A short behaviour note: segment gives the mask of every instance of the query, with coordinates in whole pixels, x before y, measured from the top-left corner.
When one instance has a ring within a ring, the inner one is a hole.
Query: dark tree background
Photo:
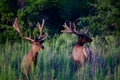
[[[16,17],[18,17],[20,21],[20,23],[19,23],[22,29],[26,35],[29,35],[34,28],[37,21],[41,21],[44,18],[46,22],[45,21],[46,30],[48,30],[50,36],[52,36],[55,34],[60,34],[60,30],[62,29],[62,26],[65,21],[73,21],[77,19],[79,19],[81,20],[77,22],[77,25],[81,28],[88,28],[94,36],[98,35],[102,36],[103,35],[111,35],[120,37],[120,0],[0,0],[0,42],[6,42],[4,41],[8,39],[10,40],[19,39],[19,37],[17,33],[13,28],[12,25],[15,18]],[[33,30],[36,32],[37,32],[37,30]]]

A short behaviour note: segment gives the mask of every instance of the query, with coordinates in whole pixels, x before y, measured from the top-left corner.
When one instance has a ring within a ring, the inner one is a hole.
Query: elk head
[[[33,62],[36,67],[37,58],[38,52],[38,51],[44,49],[44,46],[42,44],[47,37],[49,35],[47,33],[43,35],[42,32],[44,26],[44,22],[45,22],[43,18],[42,25],[40,25],[39,21],[36,26],[39,28],[40,34],[38,38],[34,39],[33,39],[30,37],[28,37],[24,36],[24,35],[20,28],[18,24],[18,19],[16,18],[14,22],[13,26],[18,33],[19,33],[21,37],[29,41],[32,46],[30,52],[25,55],[24,56],[21,62],[21,67],[20,65],[21,69],[21,70],[26,76],[28,79],[28,75],[30,71],[30,68]]]
[[[42,25],[40,25],[39,21],[36,26],[39,28],[40,34],[38,38],[34,39],[33,39],[30,37],[28,37],[24,36],[24,35],[20,28],[18,24],[18,19],[16,18],[14,22],[13,26],[15,29],[20,35],[20,36],[29,41],[32,45],[32,49],[36,51],[40,51],[38,50],[45,48],[41,45],[47,37],[47,33],[43,35],[42,32],[44,25],[44,20],[43,18]],[[36,49],[35,50],[35,48],[36,48]]]
[[[70,22],[68,26],[66,23],[66,21],[63,26],[66,30],[61,30],[61,32],[65,33],[74,34],[78,37],[78,41],[77,44],[82,46],[86,43],[88,42],[92,42],[92,39],[86,35],[88,33],[88,29],[84,30],[81,34],[79,31],[78,32],[76,26],[74,22],[72,23]]]
[[[72,52],[72,57],[74,61],[74,66],[76,62],[78,62],[82,64],[82,66],[83,64],[84,66],[86,59],[87,61],[90,56],[90,52],[88,48],[84,46],[83,45],[88,42],[92,42],[92,39],[86,35],[88,32],[88,30],[87,29],[82,32],[84,33],[80,33],[77,29],[75,23],[71,22],[73,23],[70,22],[68,26],[65,22],[64,25],[63,25],[65,29],[65,30],[60,31],[66,33],[74,34],[78,37],[78,41],[77,42],[74,46]]]

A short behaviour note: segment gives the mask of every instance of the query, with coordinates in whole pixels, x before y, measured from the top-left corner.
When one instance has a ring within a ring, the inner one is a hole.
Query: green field
[[[93,42],[89,44],[84,45],[87,46],[91,49],[92,53],[92,63],[88,64],[88,63],[83,67],[77,68],[76,72],[74,72],[73,67],[74,67],[73,62],[73,61],[70,55],[72,50],[72,48],[75,43],[77,39],[76,40],[77,37],[73,35],[61,34],[60,36],[56,36],[51,39],[47,39],[44,43],[44,50],[40,51],[39,50],[38,60],[36,68],[32,67],[31,72],[30,76],[29,74],[30,80],[120,80],[120,42],[115,38],[111,36],[108,36],[103,39],[99,37],[97,37],[93,38]],[[22,73],[20,70],[20,63],[22,58],[25,54],[25,53],[29,52],[30,48],[30,44],[25,40],[20,41],[18,42],[10,43],[8,39],[7,42],[4,44],[0,44],[0,80],[22,80]]]

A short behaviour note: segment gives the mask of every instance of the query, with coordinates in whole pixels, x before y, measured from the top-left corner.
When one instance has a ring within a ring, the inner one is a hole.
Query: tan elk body
[[[86,61],[90,59],[90,51],[88,47],[83,46],[83,45],[83,41],[82,44],[78,42],[81,40],[78,39],[78,41],[74,46],[72,52],[72,57],[74,60],[74,64],[76,64],[76,62],[80,62],[83,66],[84,65]],[[92,40],[88,38],[83,38],[82,40],[86,41],[84,43],[91,42]]]
[[[25,75],[28,75],[29,74],[32,63],[36,66],[37,59],[38,53],[38,51],[42,50],[43,49],[44,49],[43,45],[42,45],[38,42],[33,42],[32,45],[30,52],[25,55],[22,60],[21,63],[20,67],[22,71]]]
[[[43,18],[42,25],[39,24],[39,21],[37,25],[39,29],[40,33],[39,38],[35,39],[33,39],[29,37],[25,37],[20,28],[18,24],[18,19],[16,18],[14,22],[13,26],[18,33],[20,34],[20,36],[29,41],[32,47],[31,48],[29,53],[25,54],[23,58],[22,59],[20,66],[21,70],[27,78],[28,80],[28,76],[30,72],[31,66],[33,63],[35,67],[36,65],[38,53],[38,51],[42,50],[43,48],[44,50],[44,46],[42,44],[47,37],[47,34],[43,35],[42,36],[42,31],[44,24],[44,20]]]
[[[80,34],[77,30],[75,24],[76,23],[69,23],[69,26],[65,23],[63,26],[67,29],[60,31],[66,33],[71,33],[75,34],[78,38],[78,40],[76,44],[74,46],[72,52],[72,57],[74,61],[74,67],[77,61],[78,62],[82,65],[84,65],[86,61],[90,58],[90,52],[89,48],[84,46],[84,44],[88,42],[92,42],[92,39],[85,35],[88,33],[88,30],[85,30],[83,34]]]

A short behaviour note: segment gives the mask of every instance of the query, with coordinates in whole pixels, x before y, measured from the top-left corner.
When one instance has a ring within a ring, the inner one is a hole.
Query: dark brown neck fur
[[[82,37],[78,37],[77,45],[82,46],[85,44],[82,42],[83,37],[81,36]]]
[[[37,60],[38,52],[34,52],[32,49],[30,52],[32,56],[31,55],[32,59],[32,60],[35,66],[36,66]]]
[[[83,46],[84,45],[81,40],[78,40],[76,44],[80,46]]]
[[[37,61],[38,51],[35,56],[33,58],[34,65],[36,66]]]

